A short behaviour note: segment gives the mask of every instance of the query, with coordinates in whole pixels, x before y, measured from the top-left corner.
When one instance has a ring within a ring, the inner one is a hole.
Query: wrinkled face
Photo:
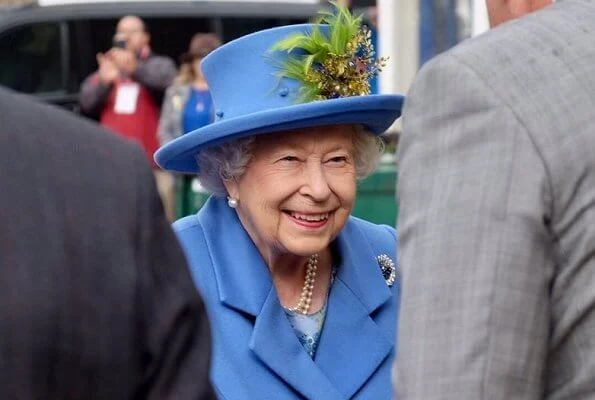
[[[486,4],[490,22],[490,26],[493,27],[513,19],[518,18],[552,4],[553,0],[486,0]]]
[[[338,234],[346,222],[354,203],[356,191],[356,172],[354,162],[353,146],[354,128],[349,125],[334,125],[259,136],[255,140],[252,159],[243,175],[236,182],[228,181],[226,185],[229,195],[239,200],[238,213],[243,225],[259,249],[261,253],[290,254],[307,256],[324,250]]]
[[[128,50],[132,51],[138,54],[149,42],[149,35],[145,31],[143,22],[138,18],[133,16],[129,16],[121,19],[117,25],[116,36],[125,38]]]

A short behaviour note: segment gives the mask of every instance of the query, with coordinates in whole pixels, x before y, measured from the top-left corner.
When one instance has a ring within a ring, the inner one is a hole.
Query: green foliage
[[[313,66],[322,64],[333,57],[339,57],[345,59],[357,50],[355,41],[361,29],[361,17],[354,17],[346,7],[340,5],[333,1],[333,11],[320,11],[310,33],[296,33],[276,43],[270,50],[275,51],[283,51],[289,54],[286,61],[280,67],[279,77],[285,77],[297,80],[301,83],[298,101],[305,102],[327,98],[320,93],[323,85],[320,81],[321,74],[313,70]],[[328,25],[328,37],[320,29],[319,24]],[[300,49],[299,55],[291,54]]]

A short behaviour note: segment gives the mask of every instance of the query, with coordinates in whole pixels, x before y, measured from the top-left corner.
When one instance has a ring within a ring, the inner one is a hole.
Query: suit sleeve
[[[111,87],[105,86],[100,82],[98,73],[96,72],[85,79],[81,86],[79,97],[79,103],[84,114],[93,117],[98,117],[101,113],[110,93]]]
[[[140,332],[139,336],[143,349],[144,378],[140,390],[140,398],[151,400],[184,399],[214,399],[209,381],[210,347],[210,330],[204,305],[192,281],[183,253],[165,216],[155,185],[152,173],[143,155],[139,151],[137,164],[140,172],[137,180],[139,187],[138,207],[137,256],[139,281],[137,298]]]
[[[139,64],[137,70],[133,73],[133,78],[153,91],[164,92],[168,86],[172,84],[177,72],[175,63],[170,58],[163,56],[152,56],[144,62]]]
[[[160,145],[162,146],[173,140],[180,135],[180,132],[175,132],[174,123],[174,99],[175,87],[171,86],[167,88],[162,106],[158,129],[158,137]]]
[[[448,53],[435,59],[423,68],[411,89],[404,112],[403,131],[399,151],[399,262],[403,275],[398,351],[394,380],[398,400],[473,399],[542,399],[543,381],[549,335],[549,288],[552,266],[550,253],[551,241],[546,223],[549,211],[549,186],[544,163],[517,113],[491,90],[491,86],[505,83],[495,82],[488,84],[471,68]]]

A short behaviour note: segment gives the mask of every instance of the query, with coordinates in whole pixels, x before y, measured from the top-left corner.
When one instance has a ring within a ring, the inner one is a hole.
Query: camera
[[[114,39],[112,45],[115,48],[126,49],[127,45],[127,41],[124,39]]]

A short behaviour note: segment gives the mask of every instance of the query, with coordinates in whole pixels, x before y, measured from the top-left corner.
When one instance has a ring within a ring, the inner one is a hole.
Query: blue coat
[[[211,379],[221,400],[282,400],[307,398],[312,400],[367,399],[392,399],[390,372],[395,353],[396,324],[399,304],[399,280],[391,288],[387,285],[376,258],[381,253],[396,261],[396,234],[394,228],[372,224],[351,216],[335,242],[342,260],[329,295],[327,314],[314,361],[307,353],[298,340],[279,301],[267,267],[240,222],[235,211],[229,208],[224,199],[210,198],[198,214],[179,220],[174,226],[186,254],[194,280],[205,301],[210,318],[213,340]]]

